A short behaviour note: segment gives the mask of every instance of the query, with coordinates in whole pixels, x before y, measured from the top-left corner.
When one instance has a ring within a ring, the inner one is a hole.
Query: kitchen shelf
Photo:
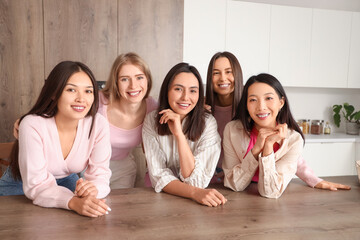
[[[360,135],[350,135],[343,133],[333,133],[328,135],[322,134],[318,135],[310,134],[305,134],[305,143],[329,143],[352,142],[360,142]]]

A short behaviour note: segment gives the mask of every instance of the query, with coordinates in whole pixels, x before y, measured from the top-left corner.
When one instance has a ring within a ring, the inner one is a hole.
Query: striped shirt
[[[145,119],[142,132],[143,141],[150,179],[153,186],[156,192],[161,192],[164,187],[172,181],[179,180],[190,185],[201,188],[206,188],[208,185],[214,173],[221,151],[221,140],[217,130],[217,126],[216,121],[212,115],[208,114],[205,119],[205,128],[199,139],[195,142],[188,140],[189,146],[194,156],[195,161],[195,165],[194,169],[189,177],[185,178],[181,175],[179,157],[176,139],[173,135],[168,135],[160,136],[157,132],[157,128],[155,123],[156,119],[157,109],[147,115]],[[183,125],[186,120],[185,118]]]

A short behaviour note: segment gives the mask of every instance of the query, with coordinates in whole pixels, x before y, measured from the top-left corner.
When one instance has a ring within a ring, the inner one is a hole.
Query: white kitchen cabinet
[[[356,146],[356,142],[312,142],[310,143],[306,143],[303,152],[303,156],[305,160],[308,164],[314,171],[316,175],[320,177],[327,176],[355,175],[356,175],[355,162]]]
[[[197,67],[205,82],[209,60],[215,52],[227,50],[234,53],[239,60],[243,70],[244,82],[251,76],[263,72],[268,72],[278,78],[284,86],[297,87],[352,88],[360,88],[360,13],[356,12],[297,7],[229,0],[184,0],[184,35],[183,60]]]
[[[285,86],[311,86],[310,77],[310,60],[311,38],[312,14],[312,9],[306,8],[271,5],[271,20],[270,43],[269,72],[277,78]]]
[[[350,88],[360,88],[360,12],[353,12],[352,15],[352,22],[351,37],[350,50],[349,65],[348,86]]]
[[[222,0],[184,0],[184,35],[183,58],[184,61],[189,63],[197,68],[201,75],[204,83],[206,83],[206,79],[208,64],[212,56],[217,52],[225,50],[225,43],[226,9],[226,1]]]
[[[270,15],[270,5],[265,4],[234,1],[228,0],[227,5],[226,32],[226,50],[235,54],[239,61],[243,71],[244,83],[250,76],[264,72],[268,72],[269,60]]]
[[[350,44],[351,20],[351,12],[317,9],[313,9],[312,39],[311,44],[310,73],[311,87],[330,87],[345,88],[348,86],[347,82]]]

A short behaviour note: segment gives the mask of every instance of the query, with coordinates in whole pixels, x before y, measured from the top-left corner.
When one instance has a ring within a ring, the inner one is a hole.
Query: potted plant
[[[355,112],[355,110],[354,106],[349,104],[350,103],[345,103],[342,105],[333,105],[333,117],[335,125],[339,128],[341,120],[340,112],[340,110],[343,116],[346,120],[346,132],[347,134],[358,135],[359,133],[359,128],[358,124],[360,120],[360,111]]]

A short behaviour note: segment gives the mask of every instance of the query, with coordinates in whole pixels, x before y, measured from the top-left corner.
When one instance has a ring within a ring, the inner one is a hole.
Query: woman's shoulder
[[[155,135],[155,133],[157,128],[156,124],[157,110],[154,110],[146,115],[143,125],[142,129],[143,135],[144,133],[145,132],[151,135]]]
[[[151,124],[149,123],[153,124],[155,121],[157,114],[157,109],[154,110],[148,113],[145,117],[144,124]]]
[[[108,106],[109,101],[105,96],[103,92],[101,91],[99,91],[99,109],[101,109],[105,107],[106,108],[107,104]]]
[[[102,114],[98,113],[96,113],[94,117],[94,126],[96,129],[108,127],[109,124],[108,123],[106,119]],[[84,126],[90,128],[91,125],[93,121],[91,120],[93,119],[92,116],[88,116],[82,119],[82,121]]]
[[[226,124],[225,129],[234,130],[238,130],[243,131],[244,129],[244,127],[240,120],[234,120],[230,121],[230,122]]]
[[[32,114],[25,116],[21,121],[20,126],[27,126],[40,127],[48,125],[49,123],[53,121],[53,117],[49,118],[46,118],[38,115]]]
[[[153,97],[149,96],[150,97],[146,98],[146,105],[147,109],[146,110],[147,114],[157,109],[158,107],[158,103]]]
[[[296,131],[292,129],[288,129],[288,135],[289,143],[294,143],[299,142],[303,143],[304,141],[304,140],[301,135],[301,134]]]
[[[94,117],[94,123],[97,125],[102,125],[100,126],[107,125],[108,125],[108,121],[107,120],[102,114],[98,113],[96,113]],[[83,119],[83,120],[86,124],[90,124],[91,126],[92,121],[92,117],[90,116],[88,116]]]
[[[24,117],[20,123],[19,128],[19,132],[22,134],[28,134],[31,132],[35,132],[40,135],[45,135],[52,131],[56,129],[55,121],[53,117],[48,118],[31,114],[33,115],[28,115]]]

